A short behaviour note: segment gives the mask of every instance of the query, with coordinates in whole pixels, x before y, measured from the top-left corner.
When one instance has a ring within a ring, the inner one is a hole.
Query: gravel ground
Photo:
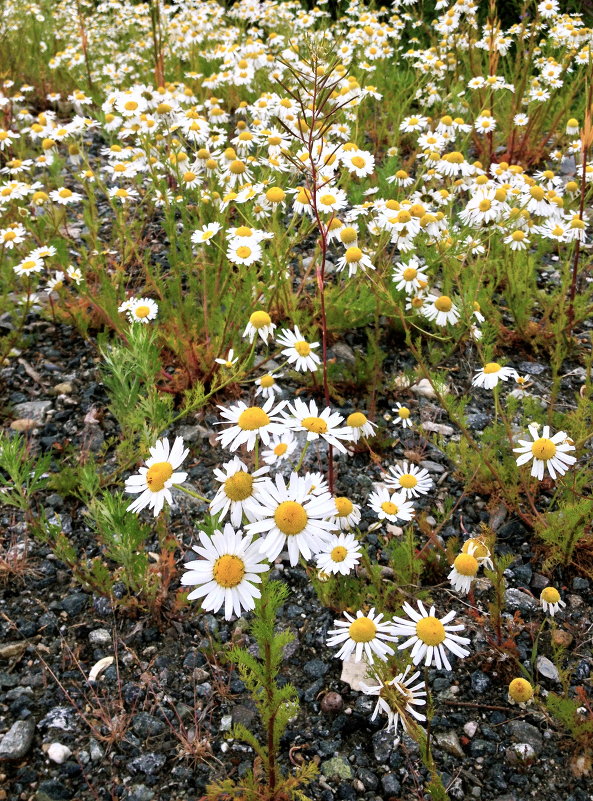
[[[150,619],[115,614],[108,599],[83,592],[47,546],[28,540],[25,522],[11,509],[0,510],[2,548],[26,548],[31,574],[2,588],[0,615],[0,799],[135,801],[199,799],[213,777],[242,776],[253,764],[253,751],[225,735],[233,722],[256,726],[254,708],[240,679],[215,656],[230,640],[250,644],[244,620],[223,621],[192,606],[158,626]],[[525,801],[530,798],[584,801],[593,798],[591,777],[574,774],[574,742],[535,706],[524,711],[506,703],[507,685],[514,674],[512,665],[497,657],[480,624],[480,612],[486,612],[490,595],[484,583],[478,583],[474,611],[442,583],[430,590],[437,608],[456,608],[471,637],[471,656],[448,671],[429,670],[435,708],[432,731],[436,761],[451,798],[491,801]],[[281,613],[281,625],[291,630],[296,640],[286,649],[283,676],[297,687],[301,703],[299,717],[290,724],[282,744],[283,761],[316,760],[321,773],[307,793],[312,799],[422,799],[426,777],[413,742],[404,736],[398,747],[382,729],[383,721],[369,722],[373,702],[341,680],[341,664],[324,644],[335,614],[320,606],[305,570],[278,565],[272,574],[289,584],[290,598]],[[26,329],[27,347],[0,371],[0,408],[5,407],[4,427],[26,428],[31,448],[59,456],[64,450],[97,453],[108,439],[117,435],[117,425],[106,410],[107,398],[98,378],[96,350],[69,328],[31,315]],[[547,582],[530,532],[503,508],[476,495],[462,497],[451,521],[441,533],[444,540],[484,521],[497,531],[499,550],[518,555],[508,571],[508,613],[523,630],[516,639],[520,661],[529,661],[533,638],[543,618],[536,599]],[[564,576],[563,596],[568,605],[558,621],[559,636],[568,647],[564,660],[573,684],[591,688],[591,636],[593,597],[588,579],[575,574]],[[189,470],[189,484],[211,496],[210,471],[223,455],[208,444],[217,414],[211,408],[197,420],[187,420],[177,429],[202,456]],[[97,555],[80,504],[51,491],[40,497],[46,512],[76,544],[81,557]],[[450,495],[459,500],[462,490],[444,453],[426,440],[421,461],[437,483],[436,495],[423,504],[428,512]],[[338,490],[354,482],[362,500],[381,472],[364,452],[338,462]],[[204,505],[183,497],[172,512],[172,528],[180,542],[179,563],[194,540]],[[432,398],[406,391],[397,395],[447,439],[458,436]],[[547,631],[539,644],[541,692],[560,689]],[[479,433],[493,414],[488,393],[474,393],[468,411],[470,426]],[[550,382],[550,369],[542,362],[516,363],[516,367],[533,378],[532,393],[545,395]],[[400,459],[419,439],[405,431],[382,460],[386,466]],[[395,348],[385,367],[392,379],[410,367],[402,347]],[[570,404],[583,379],[578,369],[564,382],[562,403]],[[335,347],[338,360],[351,359],[359,344],[354,336]],[[88,681],[89,670],[106,656],[115,658],[96,681]],[[393,398],[378,398],[379,419],[391,406]],[[472,374],[463,359],[451,376]],[[370,533],[367,542],[377,545],[377,536]]]

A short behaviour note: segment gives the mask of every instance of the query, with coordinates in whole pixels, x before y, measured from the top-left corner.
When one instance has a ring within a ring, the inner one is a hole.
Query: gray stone
[[[96,645],[109,645],[112,641],[111,633],[107,629],[103,628],[99,628],[94,630],[89,633],[89,642]]]
[[[256,709],[245,704],[239,704],[233,707],[231,714],[233,725],[237,724],[241,724],[248,728],[256,717]]]
[[[58,706],[51,709],[38,725],[41,727],[54,728],[63,730],[64,731],[70,731],[74,729],[74,715],[72,709],[69,707]]]
[[[81,592],[76,592],[67,596],[62,602],[62,609],[71,617],[78,615],[86,606],[88,602],[88,595]]]
[[[545,365],[533,362],[528,362],[524,361],[519,363],[518,368],[519,372],[526,373],[530,375],[540,375],[547,369]]]
[[[588,590],[590,585],[589,580],[578,576],[574,578],[573,577],[572,588],[575,592],[584,591]]]
[[[558,670],[551,660],[544,656],[542,655],[537,657],[536,666],[539,673],[546,678],[556,682],[560,682],[560,676]]]
[[[467,415],[466,420],[468,427],[472,430],[482,430],[489,425],[491,420],[490,416],[484,413],[474,413]]]
[[[35,722],[30,719],[16,721],[4,736],[0,744],[0,760],[6,760],[19,759],[26,755],[32,744],[35,731]]]
[[[90,738],[89,743],[89,750],[90,758],[92,762],[98,762],[103,758],[104,754],[103,750],[99,744],[94,738]]]
[[[13,410],[15,415],[20,418],[25,418],[34,420],[40,423],[43,422],[47,413],[52,406],[52,401],[30,401],[28,402],[20,403],[15,405]]]
[[[353,365],[356,361],[356,357],[354,351],[345,342],[336,342],[331,349],[339,361]]]
[[[543,747],[543,738],[539,730],[534,726],[522,720],[515,720],[508,722],[507,729],[513,741],[520,743],[528,743],[533,749],[536,755],[540,753]]]
[[[446,425],[427,421],[422,423],[422,428],[428,432],[440,434],[444,436],[451,436],[455,433],[453,427]]]
[[[386,773],[381,779],[381,783],[384,794],[387,799],[394,797],[399,796],[401,789],[401,783],[395,774],[391,773]]]
[[[316,658],[308,661],[304,665],[304,671],[310,678],[317,679],[323,677],[328,671],[330,667],[321,660]]]
[[[448,731],[435,733],[435,741],[442,750],[449,754],[460,758],[464,757],[464,752],[462,748],[456,731],[452,730]]]
[[[550,584],[550,580],[545,576],[538,573],[534,573],[531,582],[531,586],[536,590],[542,590]]]
[[[524,612],[533,612],[539,610],[539,604],[537,600],[530,595],[515,588],[510,588],[505,591],[505,600],[506,604],[511,611],[517,609]]]
[[[219,728],[221,732],[230,731],[233,722],[232,719],[232,715],[226,715],[221,718],[220,726]]]
[[[536,758],[535,749],[528,743],[516,743],[506,750],[505,755],[508,762],[514,765],[528,765],[534,762]]]
[[[132,728],[136,735],[141,738],[144,739],[160,734],[165,728],[165,724],[158,718],[145,712],[142,712],[134,716],[132,724]]]
[[[141,773],[149,775],[154,775],[158,773],[164,765],[166,761],[166,755],[149,752],[130,761],[127,765],[128,769],[132,774]]]
[[[321,763],[321,773],[327,778],[332,779],[339,779],[348,780],[352,778],[352,769],[349,763],[341,757],[335,757]]]
[[[139,784],[137,785],[132,785],[127,791],[124,796],[124,801],[151,801],[156,793],[144,784]]]
[[[372,740],[375,758],[378,763],[384,763],[388,761],[390,755],[394,748],[394,739],[393,735],[383,730],[377,732],[372,736]]]
[[[491,680],[489,676],[481,671],[477,670],[471,674],[471,683],[472,689],[475,693],[479,694],[483,694],[487,691],[491,684]]]
[[[426,469],[430,472],[440,473],[444,473],[446,469],[443,465],[430,460],[424,460],[420,462],[420,466]]]

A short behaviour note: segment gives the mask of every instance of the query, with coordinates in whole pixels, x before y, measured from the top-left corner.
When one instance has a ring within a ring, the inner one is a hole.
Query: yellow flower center
[[[467,553],[461,553],[454,561],[453,565],[458,573],[464,576],[476,576],[479,567],[479,564],[477,560],[474,556]]]
[[[286,197],[286,193],[279,187],[272,187],[267,190],[266,195],[267,200],[272,203],[279,203],[283,201]]]
[[[127,101],[124,106],[124,108],[128,111],[133,111],[137,109],[139,104],[135,101]]]
[[[320,204],[330,206],[336,202],[336,197],[331,194],[325,194],[320,197]]]
[[[305,418],[301,421],[301,425],[306,429],[311,432],[318,434],[323,434],[327,432],[327,424],[325,420],[319,417],[310,416]]]
[[[253,487],[253,477],[248,473],[244,471],[240,471],[227,478],[224,484],[225,495],[233,501],[242,501],[251,496]]]
[[[395,503],[388,501],[381,503],[381,508],[386,514],[391,515],[396,515],[398,511],[398,507]]]
[[[408,474],[402,474],[399,478],[399,482],[400,486],[406,489],[410,489],[415,487],[418,482],[415,476],[412,474],[406,473]]]
[[[447,296],[441,296],[435,300],[435,307],[440,311],[445,312],[449,312],[452,307],[452,300]]]
[[[520,678],[516,678],[509,683],[509,696],[517,703],[524,703],[528,701],[533,697],[534,693],[533,687],[526,679]]]
[[[491,206],[491,202],[490,200],[486,198],[479,202],[479,210],[484,212],[490,210]]]
[[[545,191],[542,187],[536,186],[532,186],[529,191],[533,198],[539,201],[543,199],[545,195]]]
[[[254,328],[258,329],[270,325],[271,319],[268,313],[264,311],[257,311],[252,313],[249,321]]]
[[[543,589],[541,595],[541,599],[548,603],[553,604],[557,603],[560,599],[560,595],[557,589],[553,587],[547,587]]]
[[[302,504],[294,501],[283,501],[277,508],[274,514],[274,518],[276,525],[281,532],[288,536],[298,535],[303,531],[307,524],[308,520],[308,515]]]
[[[343,546],[337,546],[332,549],[331,553],[331,557],[332,561],[337,562],[343,562],[347,555],[347,549]]]
[[[365,161],[363,157],[358,156],[354,156],[351,160],[352,165],[358,168],[363,168],[365,165]]]
[[[350,624],[349,633],[350,638],[356,642],[360,642],[364,643],[369,642],[375,638],[377,631],[377,626],[372,620],[367,617],[360,617]]]
[[[242,559],[235,555],[226,554],[215,561],[213,568],[213,576],[215,581],[221,586],[225,588],[232,588],[240,584],[245,573],[245,565]]]
[[[401,406],[398,410],[398,414],[400,418],[404,419],[408,419],[410,416],[410,410],[406,407]]]
[[[184,172],[183,180],[187,182],[191,182],[195,180],[197,178],[196,174],[190,171],[189,171],[185,173]]]
[[[235,234],[235,236],[240,237],[248,237],[252,236],[253,232],[252,229],[246,226],[240,226],[236,229]]]
[[[345,253],[345,259],[347,263],[355,263],[360,261],[363,255],[363,253],[361,249],[355,246],[348,248]]]
[[[405,281],[411,281],[415,279],[417,275],[417,271],[415,268],[409,267],[403,271],[403,277]]]
[[[340,233],[340,237],[341,241],[345,244],[351,244],[357,240],[357,233],[356,229],[351,226],[345,226]]]
[[[512,233],[511,237],[515,242],[523,241],[524,237],[525,239],[525,234],[522,230],[517,230]]]
[[[240,160],[235,160],[231,162],[229,169],[231,173],[237,175],[241,174],[245,172],[246,168],[245,164]]]
[[[24,262],[21,265],[21,270],[30,270],[36,267],[36,262],[32,260],[29,260]]]
[[[4,235],[4,240],[7,241],[12,241],[16,239],[17,234],[13,231],[6,231]]]
[[[71,190],[70,190],[66,188],[61,188],[63,189],[60,189],[58,194],[63,198],[67,198],[71,196],[72,194]]]
[[[552,459],[556,453],[557,447],[549,438],[540,438],[532,444],[531,449],[533,456],[537,459],[544,461]]]
[[[171,478],[173,471],[172,465],[168,462],[160,462],[152,465],[148,470],[146,474],[146,479],[149,489],[154,492],[157,492],[163,489],[167,480]]]
[[[253,431],[263,427],[270,423],[270,418],[260,407],[254,406],[255,407],[250,407],[243,411],[239,416],[237,423],[240,428],[244,430]]]
[[[305,357],[309,355],[311,350],[311,346],[306,341],[302,340],[295,343],[294,346],[295,349],[299,355]]]
[[[141,305],[136,308],[134,312],[137,318],[145,318],[150,314],[150,310],[149,306],[145,305]]]
[[[347,419],[346,424],[351,427],[357,428],[361,427],[367,423],[367,418],[364,414],[359,412],[356,412],[349,415]]]
[[[248,258],[251,254],[251,250],[252,249],[247,246],[243,245],[238,248],[237,247],[236,254],[239,258],[244,259]]]
[[[275,380],[273,376],[268,373],[260,378],[260,386],[264,388],[269,388],[275,385]]]
[[[289,446],[285,443],[280,443],[275,446],[273,450],[275,455],[280,456],[284,455],[285,454]]]
[[[484,374],[493,374],[499,372],[501,368],[500,364],[493,362],[486,364],[483,369]]]
[[[419,639],[427,645],[432,646],[436,646],[442,643],[446,637],[446,633],[443,625],[440,620],[431,616],[421,618],[416,624],[416,632]]]
[[[334,500],[338,516],[345,517],[352,513],[354,507],[352,502],[346,497],[340,496],[342,497],[336,497]]]

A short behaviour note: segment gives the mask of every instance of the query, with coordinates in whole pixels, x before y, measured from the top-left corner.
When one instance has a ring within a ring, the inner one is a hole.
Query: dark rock
[[[304,664],[304,671],[310,678],[317,679],[321,678],[328,672],[329,668],[321,659],[317,658],[310,660]]]
[[[357,773],[357,778],[361,781],[364,786],[366,790],[370,790],[375,791],[379,784],[379,779],[375,773],[370,770],[365,768],[360,768]]]
[[[519,564],[511,568],[514,577],[516,581],[527,587],[530,583],[532,579],[533,572],[532,568],[530,564]]]
[[[53,779],[41,782],[39,786],[39,793],[44,793],[46,797],[54,801],[67,801],[73,797],[74,793],[57,780]]]
[[[145,712],[142,712],[134,716],[132,726],[132,728],[136,735],[142,739],[158,735],[164,730],[165,724],[159,719]]]
[[[381,779],[381,783],[384,794],[387,799],[394,797],[399,796],[401,788],[401,783],[395,774],[391,773],[386,773]]]
[[[469,428],[473,430],[482,430],[487,427],[490,423],[490,416],[484,413],[476,413],[472,414],[468,414],[466,419]]]
[[[149,752],[130,761],[127,765],[128,769],[132,774],[143,773],[151,776],[157,774],[165,764],[166,758],[164,754],[160,754]]]
[[[336,692],[330,691],[323,696],[320,706],[322,711],[329,714],[342,712],[344,704],[342,696]]]
[[[375,758],[380,763],[386,763],[390,755],[394,748],[394,739],[393,735],[383,730],[377,732],[373,735],[372,740]]]
[[[231,712],[232,720],[233,724],[241,724],[248,728],[252,724],[256,717],[257,712],[254,706],[245,704],[239,704],[234,706]]]
[[[531,375],[539,375],[543,373],[547,369],[546,365],[541,364],[534,362],[523,361],[519,363],[518,368],[519,371]]]
[[[543,746],[543,737],[539,730],[534,726],[522,720],[514,720],[507,723],[507,730],[513,741],[519,743],[528,743],[532,748],[537,756],[541,753]]]
[[[80,592],[75,592],[64,598],[61,605],[63,610],[71,617],[78,615],[87,605],[89,597],[87,594]]]
[[[481,671],[477,670],[471,674],[471,686],[473,691],[478,694],[482,694],[487,691],[491,684],[491,680],[489,676]]]
[[[572,589],[576,592],[585,591],[589,589],[590,583],[588,579],[577,576],[577,577],[573,578],[572,585]]]

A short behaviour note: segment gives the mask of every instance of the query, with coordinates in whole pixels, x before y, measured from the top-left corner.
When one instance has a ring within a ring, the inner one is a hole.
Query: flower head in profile
[[[418,680],[421,672],[417,671],[408,677],[410,666],[408,665],[403,673],[399,674],[388,682],[384,682],[376,674],[374,678],[376,683],[372,684],[360,682],[360,688],[366,695],[378,697],[370,720],[375,721],[379,713],[386,715],[388,720],[386,730],[397,734],[400,721],[405,732],[409,730],[412,718],[419,722],[424,722],[427,717],[414,707],[426,705],[426,686],[424,680]]]
[[[358,442],[361,437],[368,438],[374,436],[374,433],[377,426],[373,423],[361,412],[357,411],[350,414],[346,420],[346,424],[350,429],[350,440],[353,442]]]
[[[138,512],[147,507],[153,510],[155,518],[163,508],[165,499],[171,505],[172,497],[170,489],[173,485],[183,483],[187,477],[187,472],[175,472],[185,459],[189,451],[183,447],[183,441],[182,437],[177,437],[171,448],[167,437],[157,441],[155,445],[149,449],[150,455],[144,466],[140,468],[138,474],[132,475],[126,480],[125,491],[132,494],[138,494],[137,498],[127,507],[128,511]]]
[[[459,636],[455,632],[465,629],[463,624],[450,625],[456,614],[453,610],[441,619],[436,617],[434,605],[428,612],[422,603],[418,601],[419,612],[405,601],[402,607],[410,619],[406,619],[397,617],[393,619],[394,630],[397,635],[407,637],[406,641],[398,646],[400,650],[412,646],[411,657],[414,664],[418,665],[423,662],[427,666],[434,665],[439,669],[452,670],[446,651],[451,651],[456,657],[463,658],[469,654],[469,650],[463,647],[471,641],[467,638]]]
[[[551,586],[548,586],[543,589],[540,595],[540,602],[545,613],[549,614],[552,618],[559,611],[560,607],[565,607],[566,603],[561,599],[560,594],[557,589]]]
[[[242,336],[247,337],[251,343],[257,334],[265,343],[273,336],[273,332],[276,326],[272,321],[270,315],[265,311],[259,310],[252,313]]]
[[[549,425],[544,426],[540,437],[539,428],[536,423],[531,423],[528,427],[533,441],[519,440],[519,447],[512,450],[520,455],[516,459],[517,465],[522,465],[533,459],[531,475],[542,481],[546,468],[552,479],[556,479],[557,474],[561,476],[576,462],[576,457],[568,453],[576,449],[565,432],[561,430],[551,437]]]
[[[337,529],[343,530],[347,530],[352,528],[360,523],[361,515],[360,507],[352,502],[348,497],[342,496],[338,496],[334,497],[335,511],[332,521]]]
[[[465,595],[470,591],[472,583],[475,579],[479,570],[480,564],[477,558],[471,552],[461,552],[455,559],[448,577],[453,589],[458,592]]]
[[[216,612],[223,606],[225,619],[230,619],[233,613],[239,618],[244,610],[249,611],[255,607],[255,599],[261,596],[259,588],[254,585],[261,583],[260,574],[268,571],[270,566],[261,559],[258,541],[252,542],[252,535],[243,536],[240,530],[236,531],[230,524],[226,524],[223,532],[216,530],[211,538],[204,531],[200,532],[200,546],[193,546],[194,551],[203,558],[185,563],[186,572],[181,576],[181,585],[197,587],[188,594],[188,600],[202,598],[202,607],[205,611]]]
[[[534,689],[530,682],[523,678],[519,677],[511,681],[508,688],[508,702],[516,704],[523,708],[532,702],[534,695]]]
[[[482,368],[478,370],[472,380],[472,386],[482,387],[486,389],[491,389],[497,386],[500,381],[506,381],[510,378],[517,378],[517,372],[513,368],[506,366],[502,366],[496,362],[489,362]]]
[[[351,655],[354,654],[354,661],[359,662],[364,655],[368,663],[372,664],[375,656],[384,661],[395,652],[389,643],[397,641],[393,626],[388,622],[382,622],[383,614],[375,615],[375,609],[371,608],[367,615],[359,610],[355,618],[345,611],[344,615],[346,620],[334,620],[335,629],[328,631],[327,645],[330,647],[341,646],[335,656],[345,661],[350,659]]]

